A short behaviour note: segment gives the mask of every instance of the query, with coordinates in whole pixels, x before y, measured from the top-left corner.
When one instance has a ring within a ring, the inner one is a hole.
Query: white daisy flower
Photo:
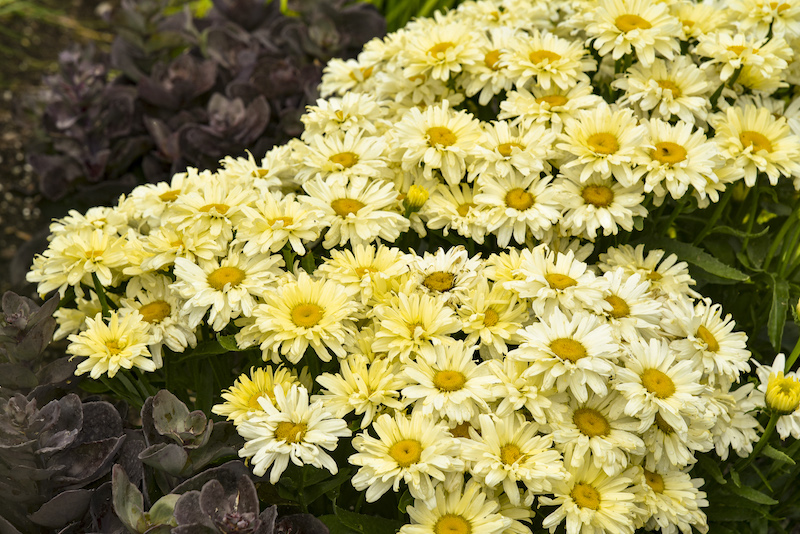
[[[504,121],[496,121],[483,124],[485,134],[483,143],[478,148],[480,153],[469,167],[468,181],[472,181],[477,177],[483,175],[490,175],[504,177],[516,172],[523,175],[528,175],[545,170],[545,166],[550,167],[545,161],[554,154],[553,146],[556,135],[542,125],[535,125],[516,127]]]
[[[465,65],[477,63],[483,59],[483,55],[473,41],[471,34],[472,28],[467,24],[458,22],[450,23],[433,19],[415,19],[416,27],[408,34],[400,60],[403,66],[403,76],[408,77],[424,75],[429,75],[434,79],[446,82],[451,76],[461,72]]]
[[[678,18],[682,26],[683,34],[681,38],[682,41],[689,41],[693,39],[697,39],[702,35],[711,33],[721,28],[729,25],[729,10],[721,9],[712,4],[687,2],[672,4],[671,8],[672,14]]]
[[[245,444],[239,452],[240,457],[249,459],[255,476],[263,476],[270,468],[270,484],[277,484],[289,461],[299,466],[310,465],[320,469],[326,469],[335,475],[338,471],[337,463],[325,450],[331,451],[337,448],[339,437],[349,437],[351,433],[344,420],[336,418],[326,411],[320,401],[309,404],[308,390],[304,386],[292,385],[286,394],[281,386],[274,388],[275,405],[259,396],[259,402],[265,414],[254,414],[236,427],[237,431],[245,440]]]
[[[796,1],[778,2],[763,0],[732,0],[727,7],[733,12],[739,28],[742,31],[756,34],[765,35],[769,32],[773,35],[779,37],[800,37],[800,5]]]
[[[764,365],[757,362],[755,370],[760,382],[754,394],[753,400],[760,406],[768,407],[778,413],[782,413],[776,424],[776,429],[781,439],[786,439],[790,436],[796,439],[800,439],[800,402],[800,375],[797,371],[785,372],[785,358],[784,354],[778,354],[771,365]]]
[[[495,284],[491,287],[483,275],[473,287],[470,295],[459,306],[458,311],[462,324],[462,331],[467,335],[465,342],[468,346],[479,343],[483,354],[484,347],[493,358],[503,359],[508,350],[507,344],[518,345],[521,339],[516,332],[529,320],[526,304],[518,300],[515,294],[507,290],[500,284]]]
[[[596,63],[580,41],[563,39],[551,33],[535,30],[529,35],[519,35],[517,39],[511,42],[509,48],[500,52],[500,65],[506,69],[517,87],[526,87],[532,79],[534,84],[548,90],[552,84],[565,91],[581,82],[588,82],[590,78],[584,73],[596,70]]]
[[[488,402],[492,402],[491,385],[497,382],[497,378],[490,373],[486,363],[477,364],[472,360],[475,346],[466,346],[463,341],[455,341],[442,345],[422,347],[416,359],[403,366],[401,375],[409,385],[403,388],[402,393],[407,402],[427,416],[434,415],[434,419],[445,418],[453,422],[460,423],[471,419],[479,413],[489,412]]]
[[[637,341],[629,344],[630,355],[623,358],[621,362],[624,366],[617,369],[613,387],[625,398],[624,411],[627,415],[639,418],[642,422],[642,429],[652,426],[656,414],[678,432],[687,433],[687,425],[684,416],[691,417],[699,415],[706,405],[701,395],[707,387],[699,382],[702,374],[693,361],[689,360],[676,361],[676,353],[670,349],[668,341],[653,339],[648,343]]]
[[[642,279],[639,274],[629,274],[620,268],[606,272],[603,277],[608,280],[607,296],[604,297],[603,311],[614,332],[617,339],[630,343],[638,339],[649,339],[657,336],[662,309],[662,303],[650,297],[650,282]]]
[[[471,440],[464,443],[463,457],[470,461],[470,473],[487,486],[493,488],[501,485],[512,504],[520,505],[520,495],[516,484],[521,481],[532,493],[543,493],[550,492],[553,484],[564,480],[566,476],[560,453],[552,448],[552,437],[548,435],[539,435],[539,424],[526,421],[514,414],[501,419],[483,413],[480,417],[480,434],[473,429],[470,433]]]
[[[457,246],[445,251],[442,247],[432,254],[426,250],[423,256],[411,255],[409,263],[409,270],[410,278],[406,283],[413,291],[417,291],[437,297],[452,305],[458,305],[469,295],[480,276],[482,263],[478,255],[470,258],[466,249],[462,246]]]
[[[720,31],[698,36],[699,42],[695,50],[695,55],[710,58],[702,67],[712,65],[721,67],[719,77],[721,82],[725,82],[730,79],[737,70],[747,67],[755,70],[761,77],[769,77],[787,68],[788,62],[793,54],[792,50],[783,38],[774,36],[770,39],[753,36],[743,33],[733,33],[729,31]]]
[[[461,444],[447,431],[445,424],[424,415],[419,411],[414,411],[409,417],[398,411],[393,417],[385,413],[378,417],[371,427],[379,437],[375,438],[366,432],[353,437],[352,444],[357,452],[349,457],[350,464],[360,467],[351,482],[357,491],[366,490],[366,502],[374,502],[390,489],[399,493],[401,482],[405,482],[411,495],[417,499],[429,502],[435,497],[434,483],[444,481],[447,473],[464,471],[464,463],[458,456]]]
[[[528,371],[532,363],[509,358],[493,361],[490,369],[500,381],[493,386],[493,394],[495,398],[500,400],[495,409],[495,414],[502,418],[517,413],[524,408],[538,424],[546,424],[549,420],[562,418],[567,410],[566,403],[567,395],[558,393],[554,390],[547,390],[542,387],[543,380],[541,376],[532,376]]]
[[[362,131],[369,135],[373,136],[381,134],[384,127],[382,119],[386,112],[385,108],[380,105],[374,95],[356,92],[348,92],[342,97],[332,97],[325,99],[318,99],[315,106],[307,106],[305,114],[300,119],[305,127],[301,138],[306,139],[311,136],[339,134],[351,131]]]
[[[150,337],[148,330],[148,325],[137,311],[122,315],[113,310],[107,320],[99,312],[94,318],[86,317],[86,329],[78,334],[73,334],[68,337],[70,343],[66,352],[72,355],[70,360],[76,357],[85,357],[77,366],[75,373],[78,376],[89,372],[92,379],[98,379],[105,373],[111,379],[122,369],[130,369],[134,367],[143,371],[150,372],[157,370],[148,348]]]
[[[300,200],[293,194],[282,196],[279,192],[265,194],[255,201],[253,206],[243,208],[246,218],[237,226],[235,244],[241,243],[243,253],[249,255],[261,253],[275,253],[281,251],[288,242],[296,254],[303,255],[306,251],[304,244],[315,241],[323,230],[320,220],[321,212]]]
[[[319,90],[322,97],[328,97],[332,95],[344,96],[355,93],[367,93],[376,85],[373,76],[375,69],[375,64],[369,61],[351,59],[344,60],[337,58],[331,58],[323,69],[322,78]]]
[[[170,287],[186,300],[183,310],[188,326],[193,329],[202,321],[206,313],[209,312],[208,322],[215,331],[221,331],[231,320],[243,315],[247,317],[252,314],[257,304],[256,297],[263,297],[275,280],[284,262],[281,256],[260,254],[252,256],[245,255],[233,247],[224,258],[207,261],[201,259],[196,263],[184,258],[176,258],[174,272],[176,280]]]
[[[704,483],[703,479],[691,479],[689,474],[674,468],[667,471],[655,472],[637,466],[635,480],[639,489],[638,496],[646,511],[646,529],[650,531],[660,530],[664,534],[670,533],[677,534],[678,530],[684,534],[691,534],[693,526],[701,533],[708,532],[707,518],[700,508],[709,506],[705,492],[698,490]]]
[[[490,210],[488,206],[478,207],[474,200],[475,191],[478,187],[477,183],[471,186],[465,183],[452,186],[445,184],[438,184],[430,193],[430,197],[419,213],[428,228],[432,230],[442,229],[445,236],[452,230],[465,238],[474,240],[477,244],[483,244],[487,230],[487,216]]]
[[[556,134],[560,133],[564,123],[567,119],[577,117],[581,111],[592,109],[604,102],[602,97],[593,94],[593,87],[588,83],[582,83],[565,90],[554,87],[549,90],[545,90],[535,86],[529,91],[522,88],[508,92],[504,101],[500,103],[500,111],[498,115],[498,120],[513,119],[510,124],[515,125],[530,126],[534,124],[540,124],[550,128]]]
[[[533,362],[527,373],[531,376],[542,377],[544,389],[556,388],[559,392],[568,391],[580,402],[587,402],[589,389],[600,395],[607,395],[610,377],[614,376],[615,364],[620,348],[613,340],[611,329],[608,325],[602,324],[597,316],[580,311],[575,311],[570,320],[557,307],[539,322],[526,327],[518,333],[524,340],[520,347],[508,353],[508,358]]]
[[[225,417],[236,426],[248,419],[254,413],[262,414],[266,412],[258,400],[263,398],[273,405],[276,403],[275,388],[280,388],[285,395],[293,385],[300,385],[297,375],[293,370],[281,367],[275,368],[268,366],[264,368],[250,368],[250,374],[242,374],[236,379],[231,387],[223,391],[221,395],[225,402],[212,406],[212,413]]]
[[[377,284],[388,283],[407,273],[409,269],[409,256],[394,247],[367,245],[356,245],[350,250],[331,250],[329,257],[317,270],[327,278],[338,282],[347,288],[349,293],[360,294],[361,305],[367,305],[373,298],[375,290]]]
[[[313,178],[319,178],[328,182],[335,180],[345,181],[354,176],[373,178],[388,178],[390,174],[388,170],[385,154],[388,148],[383,137],[363,135],[362,131],[350,130],[346,132],[322,135],[307,136],[307,144],[304,150],[300,148],[295,156],[301,164],[294,178],[300,185]]]
[[[696,294],[688,287],[695,284],[688,272],[688,263],[679,261],[675,254],[670,254],[664,260],[665,251],[657,249],[649,251],[645,257],[645,244],[638,244],[635,249],[632,245],[622,245],[618,247],[611,247],[605,252],[600,254],[598,266],[604,272],[620,267],[630,274],[638,273],[643,279],[650,282],[652,290],[659,296],[663,295],[673,299],[678,295],[692,295]]]
[[[486,33],[473,33],[471,38],[475,40],[474,45],[483,56],[483,60],[463,65],[463,72],[458,78],[458,84],[462,87],[467,97],[472,97],[478,94],[478,103],[483,106],[488,104],[494,96],[513,87],[513,79],[506,68],[500,63],[501,50],[508,48],[516,38],[513,28],[508,27],[490,28]]]
[[[221,235],[214,238],[209,231],[196,231],[192,229],[177,230],[170,226],[161,226],[152,230],[148,235],[143,237],[143,246],[147,256],[143,258],[139,266],[140,272],[154,272],[172,266],[176,258],[181,257],[193,262],[201,260],[210,261],[216,257],[225,255],[229,244]]]
[[[740,457],[747,457],[752,453],[754,444],[758,441],[759,422],[754,415],[759,407],[756,396],[755,384],[747,383],[732,391],[728,385],[720,384],[706,395],[708,410],[716,415],[715,425],[711,429],[716,453],[723,460],[727,460],[730,448]]]

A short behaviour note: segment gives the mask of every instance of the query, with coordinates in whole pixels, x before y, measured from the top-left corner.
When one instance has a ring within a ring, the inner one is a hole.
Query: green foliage
[[[364,0],[374,5],[378,8],[385,17],[387,22],[387,30],[391,32],[403,27],[412,19],[431,16],[435,11],[442,11],[453,8],[459,4],[462,0]]]

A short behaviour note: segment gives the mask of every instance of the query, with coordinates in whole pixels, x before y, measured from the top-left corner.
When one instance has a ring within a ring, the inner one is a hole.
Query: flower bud
[[[774,412],[784,415],[792,413],[800,406],[800,381],[794,377],[785,377],[783,371],[770,374],[765,398],[767,406]]]
[[[429,193],[427,189],[419,185],[412,185],[409,190],[403,202],[406,209],[406,215],[419,211],[428,199],[429,197]]]

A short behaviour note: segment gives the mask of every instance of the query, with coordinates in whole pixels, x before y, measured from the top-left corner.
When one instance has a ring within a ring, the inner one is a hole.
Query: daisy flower
[[[311,180],[302,185],[308,196],[299,197],[321,212],[320,222],[328,229],[322,246],[328,249],[348,243],[352,245],[367,244],[379,238],[393,243],[409,226],[409,221],[399,213],[400,207],[397,197],[397,192],[392,183],[381,180],[374,181],[355,175],[348,183],[328,182],[318,179]]]
[[[376,85],[373,76],[375,65],[368,61],[352,59],[331,58],[323,69],[321,82],[319,90],[323,98],[333,95],[344,96],[355,93],[366,93]]]
[[[564,91],[582,82],[588,82],[589,78],[585,73],[596,69],[596,63],[580,41],[563,39],[551,33],[535,30],[529,35],[519,37],[511,42],[509,47],[500,53],[500,65],[506,69],[517,87],[525,87],[531,79],[534,84],[546,90],[550,89],[552,83]]]
[[[197,262],[201,259],[207,261],[219,256],[224,256],[228,248],[228,243],[223,236],[213,237],[210,232],[198,232],[191,229],[177,230],[169,226],[161,226],[152,230],[148,235],[143,237],[143,246],[147,256],[140,262],[139,269],[143,272],[154,272],[173,265],[176,258],[181,257],[193,262]]]
[[[566,412],[566,405],[567,395],[558,393],[553,390],[547,390],[542,387],[542,376],[532,376],[528,371],[532,363],[509,358],[493,361],[490,369],[500,381],[493,386],[493,396],[500,401],[495,408],[495,414],[501,418],[515,414],[525,408],[536,423],[545,424],[551,419],[563,417]]]
[[[513,237],[516,243],[524,243],[529,230],[537,239],[541,239],[559,217],[560,204],[556,198],[553,188],[549,186],[552,177],[536,173],[525,176],[517,173],[505,177],[484,175],[479,178],[478,182],[480,194],[475,195],[474,200],[477,206],[482,209],[488,208],[487,217],[487,224],[489,232],[496,233],[498,246],[505,248]]]
[[[733,33],[729,31],[720,31],[699,36],[699,42],[695,50],[695,54],[702,57],[711,58],[701,66],[713,65],[720,67],[719,79],[723,82],[729,80],[737,70],[746,67],[754,69],[763,77],[769,77],[787,68],[788,62],[793,54],[792,50],[784,39],[779,37],[763,38],[742,33]]]
[[[644,454],[644,443],[636,434],[640,426],[640,420],[624,416],[616,407],[619,399],[614,392],[604,397],[591,394],[586,402],[581,402],[571,399],[564,418],[552,421],[548,425],[551,431],[555,447],[564,453],[565,458],[571,458],[571,467],[578,468],[587,460],[610,475],[619,474],[629,465],[629,454]]]
[[[754,415],[759,408],[756,398],[755,384],[747,383],[732,391],[728,384],[720,384],[706,395],[708,410],[716,415],[715,425],[711,429],[715,451],[722,460],[727,460],[729,453],[729,449],[733,449],[739,457],[747,457],[752,453],[754,444],[759,438],[758,430],[760,426]]]
[[[452,229],[461,236],[473,240],[479,244],[483,244],[487,230],[487,216],[490,209],[486,206],[480,209],[474,201],[474,196],[478,186],[463,183],[453,186],[438,183],[432,191],[428,200],[419,213],[428,229],[435,230],[441,229],[446,237]]]
[[[601,105],[593,109],[581,112],[576,119],[567,120],[561,138],[563,142],[556,146],[575,157],[563,165],[562,170],[574,167],[580,170],[580,181],[584,183],[594,172],[606,177],[612,174],[623,185],[627,187],[633,186],[639,178],[641,171],[632,167],[641,152],[641,146],[645,143],[646,127],[638,124],[631,109],[612,110],[608,105]]]
[[[276,156],[286,149],[285,147],[276,147],[265,155],[261,162],[257,162],[250,151],[246,150],[247,158],[241,157],[236,158],[229,156],[220,161],[221,167],[217,173],[222,180],[247,186],[253,186],[262,190],[281,187],[281,176],[288,166],[281,158]]]
[[[490,393],[492,384],[498,380],[489,370],[486,363],[477,364],[472,360],[475,346],[465,346],[464,341],[455,341],[442,345],[422,347],[416,359],[402,367],[402,376],[408,384],[401,392],[406,401],[427,416],[434,415],[434,419],[445,418],[453,422],[461,423],[470,419],[479,413],[485,413],[489,411],[488,401],[494,400]]]
[[[409,383],[402,377],[400,366],[387,359],[377,359],[371,362],[363,355],[348,354],[344,359],[340,360],[340,371],[334,374],[324,373],[317,377],[316,381],[324,388],[320,394],[315,396],[313,400],[321,400],[327,409],[337,417],[342,417],[351,412],[363,416],[360,426],[362,430],[373,423],[377,411],[385,408],[402,410],[405,404],[399,400],[400,390]]]
[[[556,87],[546,90],[533,86],[530,91],[520,88],[508,92],[505,100],[500,103],[500,111],[498,115],[498,120],[513,119],[510,124],[515,125],[530,126],[534,124],[540,124],[549,128],[556,134],[560,133],[566,120],[577,117],[581,111],[592,109],[604,102],[602,97],[593,94],[593,87],[588,83],[581,83],[566,90],[562,90]]]
[[[674,468],[668,471],[656,472],[638,467],[634,479],[638,492],[638,501],[643,504],[647,516],[645,528],[650,531],[660,530],[664,533],[676,533],[691,534],[693,525],[699,532],[708,532],[707,517],[699,508],[708,506],[705,492],[698,490],[704,483],[703,479],[691,479],[689,474]]]
[[[712,141],[708,141],[703,131],[695,128],[693,124],[680,121],[673,125],[657,119],[651,119],[647,124],[649,131],[649,143],[652,147],[649,151],[645,151],[637,163],[646,168],[644,191],[648,192],[653,191],[660,197],[666,196],[667,190],[675,200],[684,196],[690,186],[703,191],[708,177],[714,177],[714,169],[718,164],[718,146]]]
[[[750,370],[749,360],[750,354],[746,347],[747,335],[743,332],[734,332],[735,322],[728,313],[723,319],[721,305],[700,301],[694,304],[687,298],[667,301],[662,320],[662,329],[675,338],[670,344],[670,348],[679,354],[680,359],[693,359],[703,371],[705,379],[712,386],[724,381],[730,383],[736,381],[740,374]]]
[[[650,296],[650,284],[638,274],[628,274],[622,268],[618,268],[604,273],[603,277],[608,280],[607,294],[604,298],[603,310],[608,322],[611,326],[616,338],[630,343],[638,339],[648,339],[657,335],[662,309],[662,304]]]
[[[493,488],[501,485],[513,505],[520,505],[520,497],[516,484],[521,481],[532,493],[543,493],[550,492],[553,484],[566,479],[566,472],[561,461],[561,454],[552,447],[552,437],[548,435],[539,435],[539,424],[526,421],[515,414],[502,418],[495,418],[484,413],[480,418],[480,434],[473,429],[469,432],[471,440],[464,444],[463,456],[470,462],[469,472],[487,486]]]
[[[513,80],[509,75],[508,70],[500,63],[501,50],[508,48],[516,38],[513,29],[509,27],[490,28],[486,34],[481,33],[470,36],[476,41],[474,45],[483,56],[483,60],[463,65],[463,72],[458,78],[458,83],[463,89],[466,96],[471,97],[478,94],[478,103],[483,106],[487,105],[494,96],[513,87]]]
[[[437,485],[433,503],[429,504],[423,501],[416,500],[413,506],[408,506],[406,510],[412,522],[400,528],[399,534],[467,534],[491,534],[505,531],[512,524],[512,520],[502,514],[499,502],[486,494],[482,486],[474,480],[470,480],[464,485],[463,478],[452,488],[446,489],[444,484]]]
[[[263,476],[270,469],[269,482],[276,485],[290,461],[298,466],[308,465],[327,470],[334,474],[338,472],[337,462],[324,450],[331,451],[337,448],[339,437],[349,437],[351,433],[344,420],[335,418],[325,409],[320,401],[309,404],[308,391],[305,387],[293,384],[286,393],[281,386],[274,388],[275,405],[262,397],[258,397],[265,414],[254,414],[236,427],[237,431],[246,441],[238,456],[248,459],[256,476]]]
[[[129,197],[137,213],[143,218],[152,223],[158,222],[164,212],[180,195],[196,189],[196,185],[210,179],[212,174],[209,170],[199,173],[197,169],[189,167],[186,172],[174,174],[169,182],[165,181],[154,184],[144,184],[133,189]],[[54,230],[51,225],[51,233]]]
[[[800,4],[794,1],[784,2],[778,2],[763,0],[732,0],[727,7],[736,14],[732,16],[737,20],[738,27],[741,31],[763,35],[769,32],[773,35],[780,37],[800,37]]]
[[[386,109],[380,105],[374,95],[356,92],[348,92],[342,97],[332,97],[325,99],[318,99],[315,106],[307,106],[305,114],[300,119],[305,127],[301,137],[305,139],[317,135],[328,135],[345,133],[351,131],[361,131],[371,136],[379,135],[382,131],[379,131]]]
[[[693,361],[689,360],[676,361],[676,353],[669,348],[669,343],[665,340],[651,339],[649,343],[638,341],[629,344],[630,356],[624,357],[621,363],[625,366],[617,369],[614,387],[625,398],[624,413],[642,420],[642,429],[652,425],[656,414],[665,422],[677,431],[685,433],[688,429],[683,416],[691,417],[699,414],[705,405],[701,395],[707,387],[699,382],[702,374]]]
[[[458,184],[464,177],[467,166],[476,153],[476,146],[483,136],[479,121],[467,112],[450,110],[450,101],[444,100],[441,104],[427,107],[424,112],[415,107],[410,109],[393,128],[391,145],[397,146],[393,159],[402,162],[402,168],[407,171],[422,164],[425,178],[431,178],[433,170],[440,170],[446,182],[451,185]]]
[[[151,338],[149,345],[149,350],[157,367],[162,367],[162,348],[165,344],[171,351],[181,353],[188,347],[194,348],[197,342],[194,330],[185,321],[181,313],[184,301],[169,287],[172,281],[169,277],[161,275],[146,275],[129,280],[126,287],[126,298],[120,300],[122,314],[136,309],[141,317],[149,326],[149,334]]]
[[[350,130],[346,132],[324,135],[307,136],[307,145],[295,155],[301,164],[295,176],[297,183],[302,184],[312,178],[320,178],[325,181],[341,180],[345,181],[354,176],[373,178],[388,178],[388,165],[384,156],[388,147],[383,137],[367,136],[357,130]]]
[[[546,161],[554,152],[552,147],[556,136],[542,125],[535,125],[518,127],[510,126],[508,122],[501,121],[484,124],[484,141],[479,147],[480,154],[469,167],[468,181],[472,181],[477,177],[483,175],[490,175],[502,177],[508,176],[515,172],[524,175],[528,175],[545,170]]]
[[[58,328],[53,335],[53,341],[57,341],[65,338],[69,335],[85,329],[86,325],[85,318],[93,318],[103,311],[99,299],[94,291],[90,291],[85,296],[89,298],[77,297],[72,305],[76,308],[70,308],[62,306],[53,312],[53,318],[57,320]],[[112,293],[106,295],[113,300]]]
[[[174,272],[176,280],[170,287],[186,300],[183,309],[189,328],[195,328],[202,320],[209,311],[208,321],[215,331],[220,331],[233,319],[241,315],[250,316],[257,305],[256,297],[263,297],[283,266],[283,258],[278,255],[269,256],[264,254],[248,256],[232,247],[224,258],[207,261],[201,259],[196,263],[184,258],[176,258]]]
[[[744,109],[737,107],[729,107],[725,114],[717,116],[712,122],[716,130],[715,140],[719,146],[721,155],[727,160],[726,164],[743,170],[745,182],[748,187],[755,185],[758,172],[766,173],[771,184],[776,186],[779,176],[794,177],[796,181],[800,176],[800,137],[793,135],[784,117],[776,118],[765,108],[758,108],[748,104]]]
[[[410,32],[406,40],[401,59],[404,66],[403,75],[408,78],[423,75],[429,75],[434,79],[446,82],[451,76],[461,72],[464,66],[476,63],[483,59],[483,55],[475,45],[471,33],[471,27],[463,22],[449,23],[432,19],[416,19],[417,28]]]
[[[288,242],[295,254],[302,255],[306,252],[304,244],[317,240],[323,227],[320,221],[321,212],[300,200],[293,194],[282,196],[279,192],[265,194],[255,201],[252,207],[245,207],[246,218],[237,226],[235,244],[241,243],[243,254],[274,253],[281,251]]]
[[[612,532],[616,534],[633,534],[637,524],[641,522],[637,505],[630,471],[611,476],[590,462],[585,462],[581,468],[567,468],[570,476],[565,480],[554,485],[552,498],[543,496],[539,498],[541,505],[559,507],[545,518],[541,525],[553,534],[561,523],[566,523],[566,531],[572,534],[595,534],[603,532]],[[568,467],[571,459],[565,459],[565,463]]]
[[[424,346],[441,344],[461,328],[461,324],[454,312],[440,299],[429,295],[401,293],[374,308],[375,319],[379,327],[374,339],[373,350],[387,353],[390,358],[408,359],[412,352],[417,353]]]
[[[511,248],[502,252],[491,254],[486,260],[484,268],[484,274],[488,280],[498,283],[507,289],[513,290],[510,286],[509,282],[524,282],[527,276],[521,270],[523,262],[527,260],[528,251]]]
[[[754,394],[754,401],[760,406],[767,407],[781,414],[776,425],[776,429],[781,439],[786,439],[790,436],[796,439],[800,439],[800,375],[795,371],[785,373],[785,354],[778,354],[771,365],[764,365],[757,362],[755,370],[760,382]]]
[[[280,366],[276,368],[269,366],[265,368],[259,368],[251,367],[249,374],[242,374],[235,380],[232,386],[220,393],[225,402],[212,406],[212,413],[225,417],[237,426],[249,418],[253,412],[261,414],[266,413],[258,399],[265,399],[274,406],[276,402],[275,388],[279,388],[285,394],[289,392],[291,386],[300,384],[295,371]]]
[[[618,247],[611,247],[605,252],[600,254],[598,266],[604,272],[620,267],[628,274],[638,273],[642,279],[649,281],[656,296],[664,295],[673,298],[678,295],[687,295],[695,293],[688,286],[696,284],[688,272],[688,264],[684,262],[677,262],[678,258],[675,254],[671,254],[664,258],[665,251],[657,249],[649,252],[645,255],[645,244],[640,244],[635,247],[628,245],[622,245]]]
[[[542,377],[544,389],[556,388],[559,392],[568,391],[580,402],[587,402],[589,389],[600,395],[608,394],[609,378],[613,376],[618,353],[620,349],[613,339],[611,329],[608,325],[601,323],[598,317],[582,311],[575,311],[570,320],[557,308],[539,322],[526,327],[518,333],[525,341],[516,349],[508,353],[508,358],[533,362],[527,372],[531,376]]]
[[[408,256],[396,248],[383,245],[356,245],[350,249],[338,250],[333,248],[330,252],[330,257],[317,269],[327,278],[338,282],[347,288],[349,292],[360,294],[361,305],[366,305],[373,297],[376,284],[393,280],[408,272]]]
[[[470,258],[466,249],[462,246],[455,246],[446,251],[440,247],[434,254],[426,251],[423,256],[414,255],[410,257],[409,266],[410,280],[406,283],[413,286],[414,290],[437,297],[449,304],[459,304],[469,295],[480,275],[482,264],[478,255]]]
[[[611,53],[614,62],[634,50],[637,58],[643,65],[648,66],[654,62],[656,52],[669,59],[673,59],[673,54],[679,52],[678,39],[681,35],[682,26],[678,20],[670,14],[666,4],[653,0],[600,0],[589,22],[584,29],[593,45],[602,57]]]
[[[366,490],[366,502],[374,502],[390,489],[399,493],[401,482],[405,482],[411,495],[415,498],[428,502],[435,497],[434,483],[444,481],[447,473],[464,471],[464,462],[459,458],[460,444],[447,430],[445,424],[434,420],[417,410],[409,416],[397,411],[393,417],[387,414],[380,415],[371,426],[378,437],[374,438],[367,431],[353,437],[352,444],[357,452],[349,457],[350,464],[360,467],[352,479],[352,483],[357,491]]]
[[[711,4],[687,2],[685,3],[676,3],[671,6],[672,14],[678,18],[682,26],[683,34],[681,38],[682,41],[689,41],[693,39],[697,39],[702,35],[712,33],[729,24],[728,11]]]
[[[98,379],[105,373],[112,379],[120,369],[130,369],[134,367],[147,372],[155,371],[157,367],[147,347],[150,341],[148,325],[137,311],[121,315],[114,310],[106,321],[99,312],[94,318],[86,317],[86,329],[78,334],[73,334],[68,337],[70,343],[66,352],[72,355],[71,360],[76,357],[85,357],[77,366],[75,373],[78,376],[89,372],[92,379]]]
[[[462,324],[462,330],[467,336],[464,342],[468,345],[480,343],[481,349],[485,347],[494,358],[502,359],[508,350],[507,344],[517,345],[521,340],[516,332],[530,319],[526,305],[519,300],[515,294],[507,290],[500,284],[495,284],[490,288],[489,284],[485,278],[481,277],[468,297],[462,301],[458,311]]]
[[[605,177],[595,174],[581,181],[581,174],[574,168],[564,170],[553,183],[553,188],[564,207],[560,226],[571,235],[584,237],[593,240],[598,236],[598,230],[602,230],[602,235],[616,235],[620,228],[628,232],[632,231],[634,226],[634,217],[647,217],[647,211],[642,204],[644,197],[643,185],[638,182],[629,187],[624,186],[611,176]]]
[[[253,322],[245,327],[235,336],[240,346],[259,344],[265,361],[271,358],[273,362],[279,363],[281,355],[295,365],[302,359],[308,347],[312,348],[319,359],[324,362],[332,360],[329,350],[341,359],[347,354],[343,347],[344,340],[356,330],[353,320],[357,307],[344,287],[332,280],[315,280],[301,270],[296,279],[278,284],[276,288],[266,292],[263,304],[258,304],[252,312]]]
[[[668,120],[673,115],[688,123],[694,123],[696,119],[705,120],[709,103],[707,95],[710,86],[705,73],[689,57],[680,56],[670,63],[657,58],[650,67],[639,63],[630,67],[624,77],[612,82],[612,87],[622,90],[626,93],[618,103],[632,103],[644,112],[650,112],[650,117]]]
[[[657,413],[653,424],[640,434],[645,444],[646,451],[642,464],[645,468],[655,472],[668,471],[675,468],[682,468],[693,464],[697,461],[695,457],[697,453],[708,452],[714,448],[713,438],[710,429],[715,424],[712,419],[704,417],[692,417],[690,426],[687,422],[688,431],[682,432],[670,425]]]

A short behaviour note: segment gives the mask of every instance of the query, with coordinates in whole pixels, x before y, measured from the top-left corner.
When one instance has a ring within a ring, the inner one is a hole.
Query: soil
[[[26,148],[36,136],[38,126],[34,111],[44,105],[47,95],[42,78],[57,71],[57,54],[75,44],[95,40],[101,47],[112,36],[104,30],[105,23],[96,14],[111,7],[109,3],[96,0],[32,0],[19,2],[23,7],[16,13],[0,16],[0,294],[10,289],[29,296],[36,290],[24,281],[24,275],[38,246],[34,246],[33,237],[46,231],[49,222],[42,214],[42,202],[31,167],[26,160]]]

